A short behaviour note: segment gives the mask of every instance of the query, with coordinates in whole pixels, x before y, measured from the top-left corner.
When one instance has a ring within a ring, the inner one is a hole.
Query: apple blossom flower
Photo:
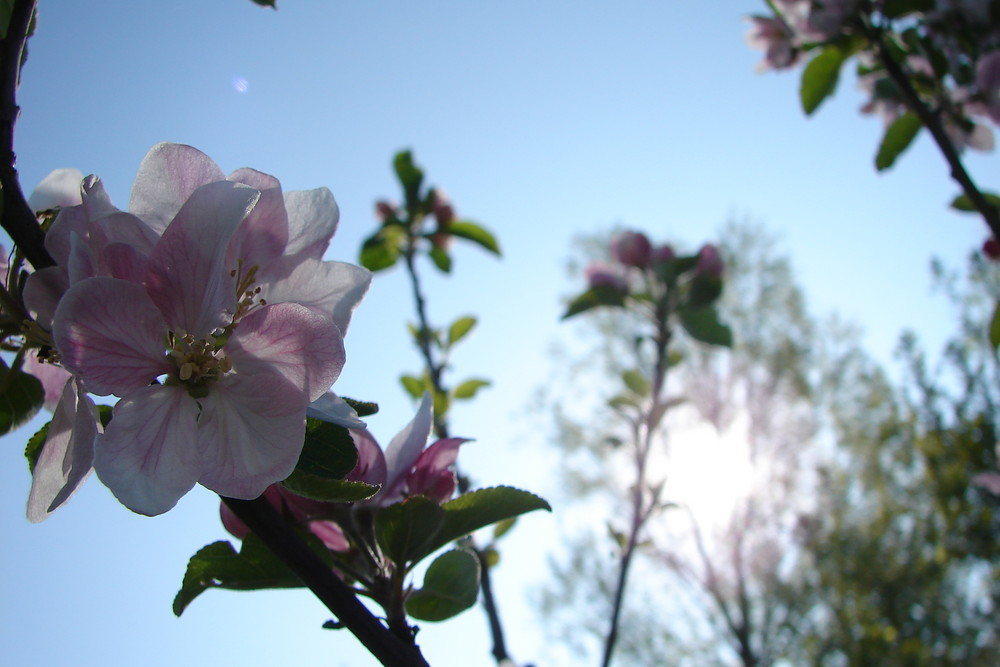
[[[99,477],[128,508],[151,516],[169,510],[197,481],[223,495],[252,499],[293,470],[303,443],[306,405],[321,396],[339,375],[344,359],[342,336],[334,321],[296,303],[268,304],[257,298],[256,266],[244,262],[244,256],[268,243],[252,234],[262,229],[251,214],[264,197],[258,189],[228,181],[216,181],[196,188],[166,227],[151,253],[143,283],[100,275],[74,283],[62,298],[53,318],[53,336],[64,367],[82,380],[90,393],[119,396],[109,427],[94,440],[94,465]]]
[[[673,261],[676,257],[676,253],[672,246],[668,244],[664,244],[654,248],[652,252],[651,262],[655,264],[658,263]]]
[[[706,244],[699,250],[695,271],[697,274],[709,277],[720,277],[723,272],[724,267],[723,262],[717,247],[712,244]]]
[[[627,280],[620,266],[616,265],[612,265],[606,262],[598,260],[594,260],[588,264],[584,271],[589,287],[592,288],[603,286],[608,286],[622,292],[627,292],[628,288]]]
[[[456,477],[453,469],[460,445],[469,440],[461,438],[444,438],[427,447],[433,421],[431,395],[425,393],[414,419],[398,434],[394,437],[384,452],[367,429],[349,429],[357,448],[359,459],[355,468],[348,476],[349,480],[381,485],[380,490],[367,503],[385,506],[413,495],[423,495],[439,503],[449,500],[456,487]]]

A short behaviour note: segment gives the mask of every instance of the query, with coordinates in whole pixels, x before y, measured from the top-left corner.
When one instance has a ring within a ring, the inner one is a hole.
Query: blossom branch
[[[44,247],[44,235],[27,203],[21,188],[15,164],[17,159],[14,150],[14,131],[19,112],[16,100],[16,93],[29,29],[36,6],[36,0],[16,0],[12,9],[7,37],[0,42],[0,187],[2,191],[2,211],[0,223],[36,270],[54,265],[54,261]]]
[[[407,643],[382,625],[358,599],[354,593],[305,543],[281,518],[266,499],[244,500],[222,497],[224,502],[264,543],[271,551],[285,562],[303,582],[382,664],[388,667],[429,667],[416,645]]]
[[[930,133],[949,166],[952,179],[956,181],[971,203],[982,216],[995,238],[1000,239],[1000,211],[988,202],[963,166],[958,152],[946,132],[940,118],[940,113],[929,108],[920,98],[903,68],[891,55],[883,35],[877,28],[872,28],[870,38],[877,48],[878,57],[886,72],[903,96],[907,105],[917,116]]]

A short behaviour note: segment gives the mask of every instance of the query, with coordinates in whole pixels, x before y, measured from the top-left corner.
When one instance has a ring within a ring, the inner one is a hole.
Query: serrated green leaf
[[[995,351],[1000,347],[1000,301],[998,301],[994,310],[989,331],[989,340]]]
[[[435,266],[444,273],[450,273],[452,265],[452,261],[450,255],[442,248],[435,246],[430,249],[428,254]]]
[[[650,384],[646,377],[638,370],[633,369],[622,372],[622,378],[624,383],[629,390],[641,398],[645,398],[650,393]]]
[[[803,110],[807,115],[811,115],[829,95],[835,91],[838,82],[840,69],[847,55],[840,48],[831,46],[824,49],[809,62],[804,68],[800,85],[800,99]]]
[[[621,307],[625,302],[625,293],[610,285],[597,285],[589,289],[571,301],[561,319],[566,319],[596,307],[602,306]]]
[[[678,313],[682,326],[692,338],[704,343],[728,347],[732,347],[732,333],[729,327],[719,321],[717,311],[711,307],[701,308],[679,308]]]
[[[0,435],[8,433],[28,422],[40,409],[44,400],[44,391],[40,382],[37,378],[18,369],[15,362],[15,368],[8,368],[5,363],[0,362]]]
[[[880,144],[875,161],[876,170],[881,171],[891,167],[899,156],[907,149],[919,132],[922,125],[917,115],[912,112],[907,112],[896,119],[887,129]]]
[[[440,541],[436,538],[444,524],[445,513],[441,506],[424,496],[413,496],[401,502],[380,509],[375,518],[375,533],[377,541],[384,554],[400,567],[405,567],[407,563],[418,561],[448,541]]]
[[[450,325],[448,333],[448,339],[447,343],[449,347],[460,341],[473,329],[477,322],[476,318],[472,316],[465,316],[456,320]]]
[[[415,560],[419,559],[445,545],[474,531],[502,520],[509,519],[531,511],[542,509],[551,511],[549,504],[543,499],[529,492],[506,486],[499,486],[473,491],[462,495],[442,505],[443,517],[439,530]]]
[[[404,388],[411,397],[415,399],[420,399],[426,390],[425,384],[422,379],[409,375],[404,375],[400,377],[400,381]]]
[[[414,618],[425,621],[436,622],[445,620],[454,616],[474,605],[478,596],[480,571],[479,560],[475,555],[464,549],[453,549],[442,554],[434,560],[425,574],[422,587],[408,596],[405,605],[407,613]]]
[[[509,532],[513,528],[517,521],[517,517],[512,517],[512,518],[497,522],[494,527],[493,534],[493,541],[497,540],[501,538]]]
[[[483,379],[469,379],[458,385],[452,392],[452,396],[457,399],[470,399],[474,397],[479,390],[484,387],[490,386],[491,382]]]
[[[979,211],[967,195],[963,194],[956,197],[951,203],[951,207],[959,211],[978,213]],[[981,194],[988,203],[998,210],[1000,210],[1000,196],[994,193],[982,190]]]
[[[356,447],[347,429],[341,426],[310,417],[306,421],[306,429],[303,448],[293,478],[297,472],[329,480],[342,480],[356,465],[358,460]]]
[[[329,479],[297,471],[280,483],[285,487],[297,495],[323,502],[356,502],[370,498],[379,491],[381,485],[373,485],[362,482]]]
[[[238,554],[229,542],[219,541],[208,545],[197,552],[189,561],[181,587],[173,602],[173,611],[178,617],[196,597],[209,588],[222,588],[234,590],[252,590],[274,588],[294,588],[303,586],[300,580],[285,563],[271,552],[252,532],[245,539]],[[316,538],[308,533],[301,535],[326,562],[330,562],[329,555]]]
[[[376,414],[379,410],[378,403],[362,401],[342,396],[341,397],[349,406],[353,408],[359,417],[364,417]]]
[[[453,236],[460,238],[466,239],[499,256],[501,255],[500,248],[498,242],[492,233],[475,223],[468,221],[458,221],[450,224],[447,228],[447,232]]]
[[[412,214],[419,208],[420,200],[419,193],[424,174],[422,170],[415,165],[411,151],[405,150],[397,153],[394,158],[393,163],[394,170],[403,188],[407,210]]]
[[[51,421],[44,425],[28,440],[24,454],[28,462],[29,473],[33,473],[36,464],[43,448]]]
[[[383,237],[377,234],[364,240],[359,257],[359,263],[370,271],[375,272],[394,266],[400,254],[398,246],[391,244]]]

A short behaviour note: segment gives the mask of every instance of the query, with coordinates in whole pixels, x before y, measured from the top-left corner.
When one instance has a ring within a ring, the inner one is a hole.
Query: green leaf
[[[963,194],[956,197],[951,203],[951,207],[959,211],[967,212],[980,213],[971,200],[967,195]],[[1000,196],[994,193],[982,190],[981,194],[987,202],[1000,211]]]
[[[405,567],[407,563],[416,562],[450,540],[440,541],[437,537],[444,524],[445,511],[437,503],[423,496],[413,496],[401,502],[380,509],[375,518],[375,533],[377,541],[385,555],[400,567]]]
[[[415,212],[419,205],[419,193],[424,174],[421,169],[415,165],[411,151],[405,150],[397,153],[393,161],[394,170],[404,191],[406,206],[411,215]]]
[[[360,418],[377,414],[379,409],[377,403],[361,401],[343,396],[340,397],[353,408]]]
[[[477,323],[477,319],[472,316],[465,316],[454,321],[449,328],[448,335],[448,347],[452,346],[466,336]]]
[[[443,519],[439,529],[416,560],[423,557],[441,547],[474,531],[502,520],[510,519],[531,511],[542,509],[551,511],[549,504],[543,499],[529,492],[506,486],[499,486],[473,491],[462,495],[442,505]]]
[[[496,523],[493,532],[493,541],[497,540],[501,538],[509,532],[513,528],[517,521],[516,516]]]
[[[800,99],[804,112],[810,116],[829,95],[835,91],[838,82],[840,69],[846,58],[846,53],[836,46],[831,46],[824,49],[807,64],[803,71],[800,87]]]
[[[406,601],[406,610],[409,615],[419,620],[434,622],[446,620],[473,606],[478,598],[480,570],[478,558],[467,550],[455,549],[445,552],[436,558],[425,573],[423,586],[409,595]]]
[[[700,256],[696,254],[692,255],[678,256],[671,260],[658,262],[654,265],[654,269],[659,280],[665,283],[672,284],[682,275],[694,269],[697,265]]]
[[[608,400],[608,405],[612,408],[620,412],[627,413],[626,408],[631,408],[638,409],[640,406],[637,400],[633,396],[621,394],[615,396]]]
[[[24,454],[28,462],[29,472],[32,473],[39,457],[47,437],[48,429],[51,423],[51,421],[44,425],[28,440]]]
[[[719,321],[717,311],[711,307],[701,308],[679,308],[678,313],[682,326],[692,338],[704,343],[728,347],[732,347],[732,333],[730,329]]]
[[[571,301],[561,319],[565,319],[599,306],[622,307],[625,302],[625,293],[610,285],[595,285]]]
[[[399,258],[402,246],[406,237],[406,231],[401,225],[391,224],[384,226],[377,232],[369,237],[363,242],[358,261],[366,268],[373,272],[392,267]]]
[[[452,265],[452,261],[447,251],[442,248],[433,245],[429,252],[429,256],[437,268],[444,273],[450,273]]]
[[[895,120],[887,129],[880,144],[875,161],[876,170],[881,171],[891,167],[902,152],[907,149],[922,127],[920,120],[913,112],[907,112]]]
[[[285,487],[297,495],[323,502],[357,502],[371,497],[379,491],[381,485],[373,485],[362,482],[341,480],[333,480],[297,471],[281,483]]]
[[[424,380],[410,375],[404,375],[400,377],[400,381],[404,388],[411,397],[415,399],[420,399],[426,390]]]
[[[989,334],[989,340],[995,351],[1000,347],[1000,301],[998,301],[994,310],[990,325]]]
[[[10,368],[0,360],[0,435],[8,433],[20,427],[34,417],[42,406],[44,399],[44,391],[39,380],[33,376],[23,372],[16,367],[20,364],[15,363],[15,368]]]
[[[723,288],[723,282],[721,278],[713,276],[696,275],[691,282],[688,293],[686,305],[690,307],[697,307],[708,306],[715,302],[721,295]]]
[[[234,590],[250,590],[274,588],[294,588],[303,586],[300,580],[285,563],[271,552],[252,532],[244,539],[239,554],[229,542],[219,541],[208,545],[200,550],[190,559],[181,587],[173,602],[173,611],[178,617],[196,597],[209,588],[222,588]],[[329,555],[316,538],[310,534],[302,534],[319,555],[330,563]]]
[[[623,372],[622,377],[624,383],[628,389],[641,398],[648,396],[650,392],[650,384],[646,377],[639,371],[634,369]]]
[[[320,500],[340,501],[345,493],[355,499],[358,494],[363,494],[365,490],[360,488],[333,482],[340,482],[357,464],[357,450],[347,428],[309,417],[306,421],[306,430],[303,449],[295,470],[283,483],[290,490],[301,495]]]
[[[440,420],[444,418],[450,407],[451,399],[447,393],[436,391],[432,391],[433,407],[433,413],[436,419]]]
[[[499,256],[501,253],[498,242],[491,232],[477,224],[469,221],[458,221],[450,224],[447,228],[447,232],[453,236],[468,240]]]
[[[0,0],[0,39],[6,39],[7,37],[10,23],[15,3],[15,0]]]
[[[458,385],[452,392],[452,396],[457,399],[472,399],[478,391],[483,387],[490,386],[491,382],[483,379],[469,379]]]
[[[931,11],[934,7],[934,0],[886,0],[882,9],[882,13],[889,19],[895,19],[913,13]]]

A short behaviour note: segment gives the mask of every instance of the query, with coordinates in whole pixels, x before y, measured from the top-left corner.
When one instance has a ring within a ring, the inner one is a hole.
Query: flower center
[[[169,380],[178,381],[187,386],[189,394],[195,398],[202,398],[208,394],[207,383],[218,379],[231,369],[231,362],[215,344],[204,339],[196,339],[190,334],[178,336],[172,333],[168,337],[169,348],[168,356],[177,368],[176,374]]]

